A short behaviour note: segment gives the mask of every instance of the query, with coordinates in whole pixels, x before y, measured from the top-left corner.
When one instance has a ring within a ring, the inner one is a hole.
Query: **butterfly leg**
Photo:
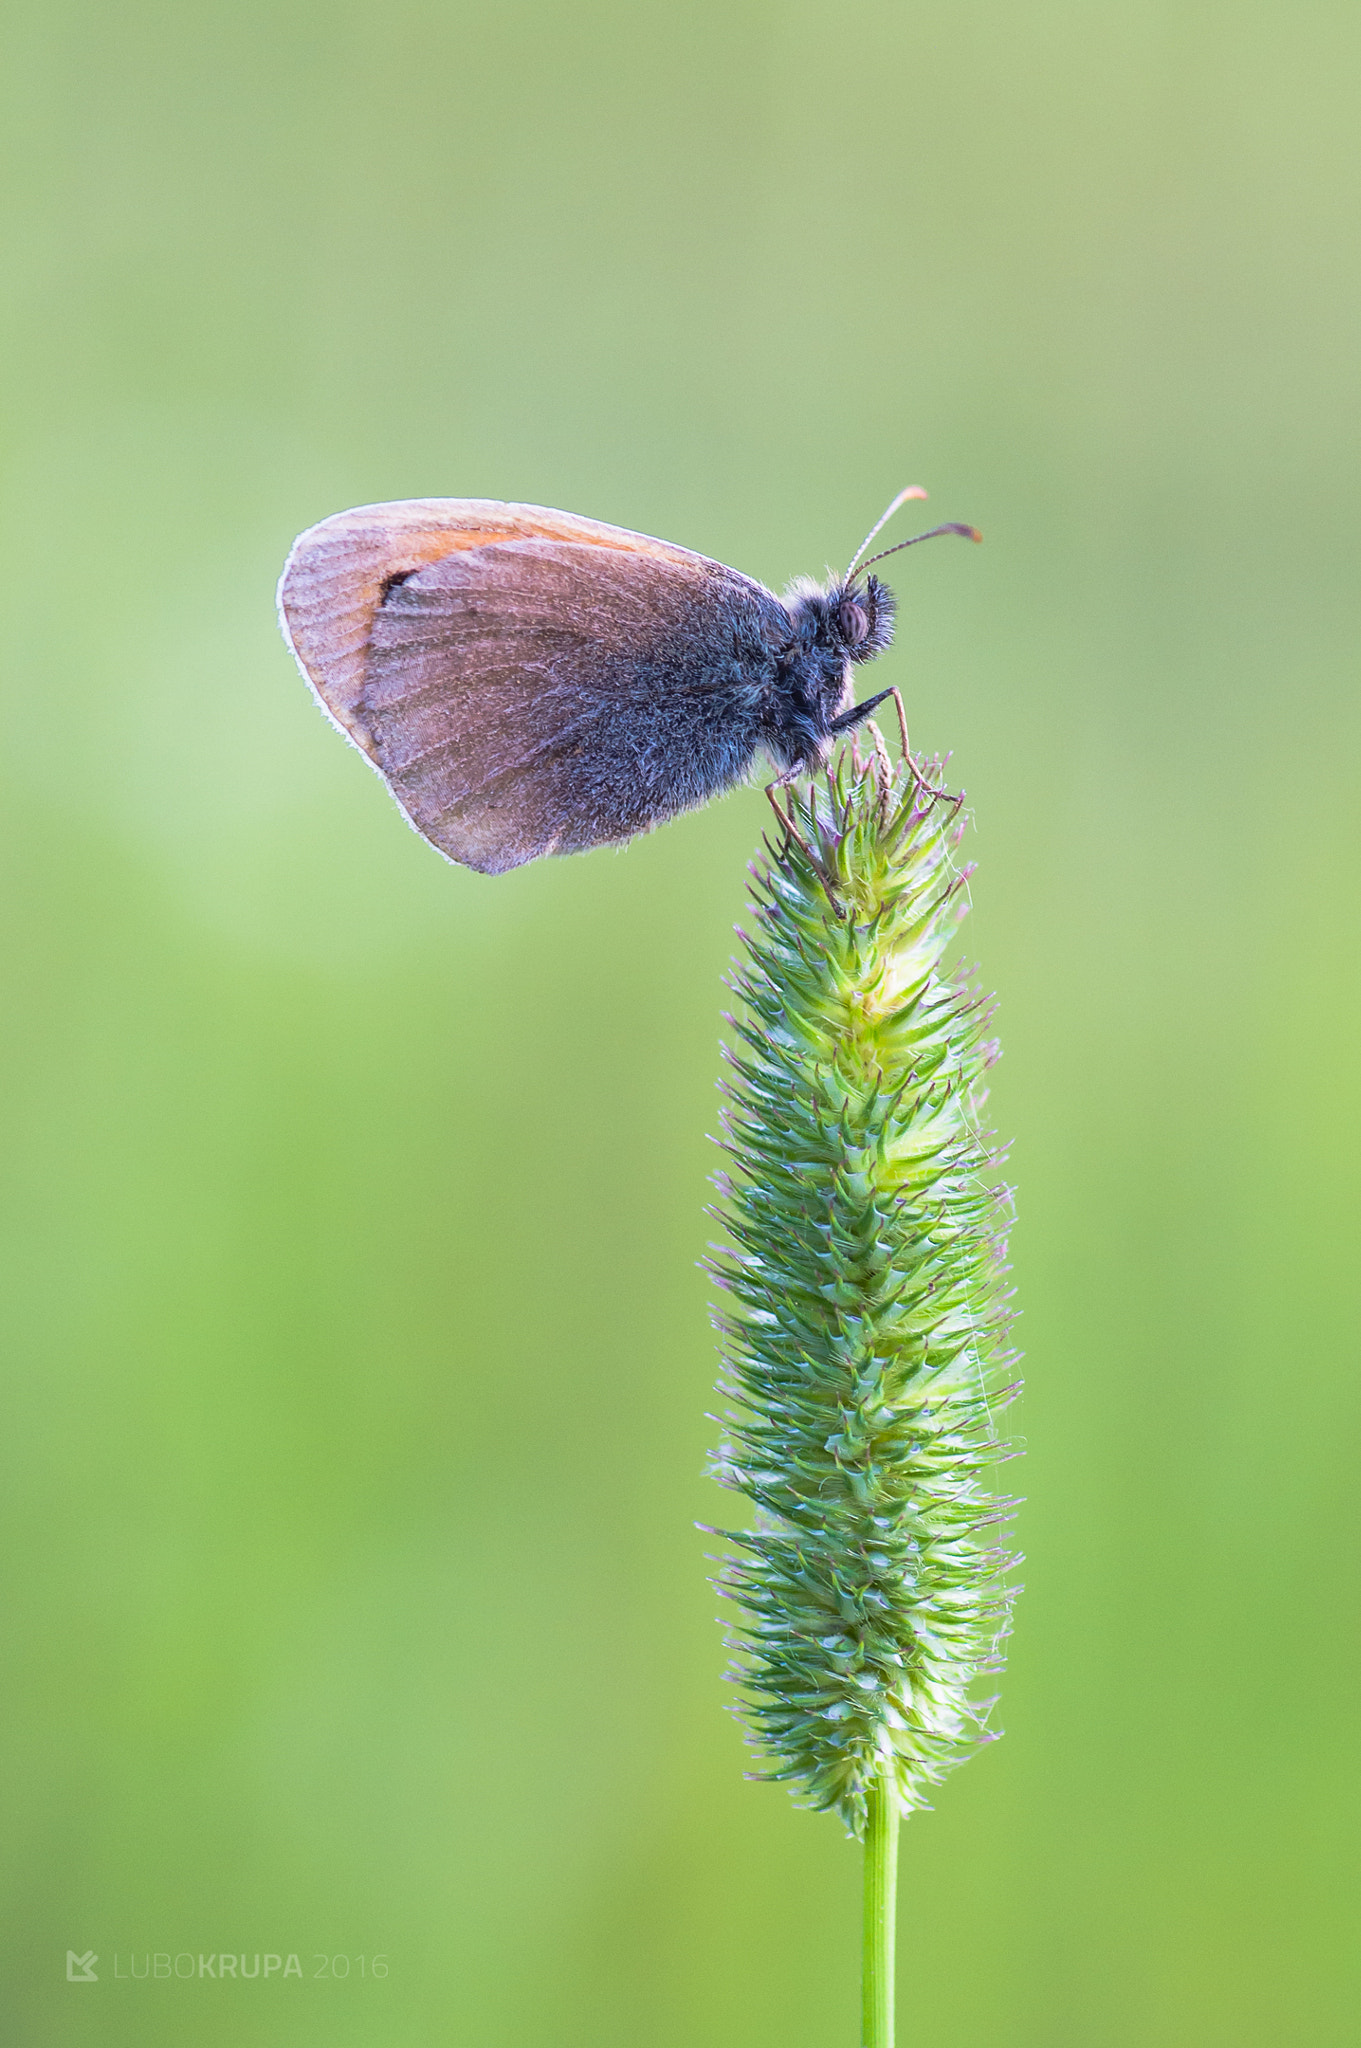
[[[900,730],[903,756],[922,794],[952,802],[957,806],[963,802],[963,791],[956,793],[930,784],[920,772],[912,756],[905,710],[900,691],[893,686],[886,694],[892,697],[896,708]]]
[[[895,685],[891,690],[899,722],[903,757],[910,761],[911,755],[909,736],[905,709],[900,692]]]
[[[788,813],[778,801],[776,790],[791,779],[787,774],[778,781],[765,786],[765,794],[786,835],[799,845],[813,871],[818,877],[836,914],[843,919],[847,914],[837,897],[833,878],[795,825],[791,809]]]
[[[872,715],[873,711],[891,695],[897,695],[896,691],[885,690],[861,704],[855,705],[832,720],[829,729],[832,734],[839,735],[850,731]]]

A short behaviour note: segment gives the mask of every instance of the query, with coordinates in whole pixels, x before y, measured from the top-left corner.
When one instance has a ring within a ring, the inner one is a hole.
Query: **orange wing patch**
[[[695,569],[710,567],[705,558],[661,540],[547,508],[493,501],[428,499],[365,506],[334,515],[298,536],[285,565],[278,592],[281,626],[304,675],[327,714],[362,751],[370,751],[354,717],[363,688],[366,658],[374,619],[391,582],[456,552],[521,539],[537,538],[601,546],[652,556]]]

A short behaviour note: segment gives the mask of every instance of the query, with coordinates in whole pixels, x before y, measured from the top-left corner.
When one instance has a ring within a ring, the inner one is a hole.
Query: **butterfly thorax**
[[[790,618],[790,640],[776,657],[776,673],[769,703],[766,748],[784,769],[817,765],[829,753],[838,724],[852,703],[852,668],[872,659],[892,643],[895,608],[893,593],[871,574],[863,579],[835,579],[826,587],[802,579],[792,585],[782,600]]]

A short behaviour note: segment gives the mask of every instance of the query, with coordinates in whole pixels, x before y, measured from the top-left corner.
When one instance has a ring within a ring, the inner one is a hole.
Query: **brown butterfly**
[[[785,780],[824,761],[834,742],[893,692],[853,704],[851,670],[891,644],[895,603],[886,585],[855,565],[892,512],[918,489],[900,492],[843,575],[823,587],[801,580],[782,598],[735,570],[667,542],[543,507],[478,500],[423,499],[342,511],[302,534],[291,549],[277,593],[284,636],[324,711],[378,770],[410,823],[448,859],[493,874],[538,857],[623,841],[740,782],[763,753]],[[950,531],[978,538],[972,528],[951,523],[898,546]]]

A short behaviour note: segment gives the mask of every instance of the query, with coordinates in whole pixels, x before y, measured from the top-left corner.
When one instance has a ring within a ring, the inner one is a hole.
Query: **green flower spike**
[[[990,1470],[1006,1452],[995,1417],[1017,1390],[1004,1279],[1011,1192],[996,1179],[1001,1157],[979,1124],[996,1043],[984,1035],[991,1008],[941,960],[967,904],[968,870],[955,866],[960,802],[932,788],[908,757],[893,771],[877,731],[870,760],[847,748],[822,782],[791,798],[750,890],[756,921],[733,985],[741,1001],[724,1124],[730,1171],[719,1179],[727,1243],[710,1268],[727,1293],[722,1391],[733,1402],[714,1472],[757,1510],[752,1529],[719,1532],[735,1547],[719,1582],[743,1612],[734,1634],[742,1714],[769,1778],[787,1781],[805,1804],[836,1811],[865,1845],[865,2048],[892,2048],[893,1898],[898,1820],[989,1733],[976,1681],[998,1667],[1014,1591],[1000,1531],[1015,1505],[990,1490]]]

